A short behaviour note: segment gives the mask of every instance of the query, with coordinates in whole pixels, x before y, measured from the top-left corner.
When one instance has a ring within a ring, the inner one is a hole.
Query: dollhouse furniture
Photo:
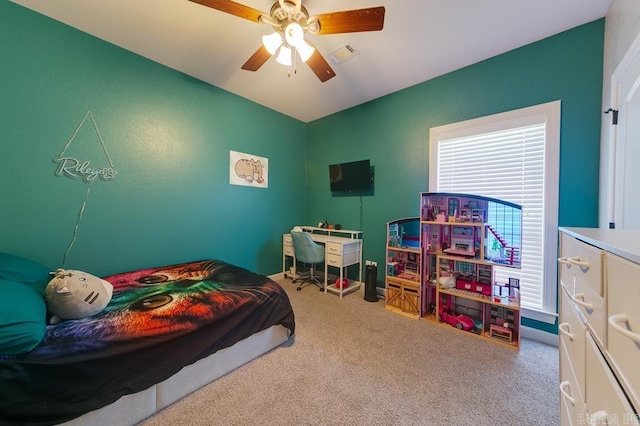
[[[560,308],[559,312],[561,424],[566,425],[585,423],[596,424],[621,424],[638,425],[640,409],[640,370],[637,363],[640,358],[640,312],[638,308],[640,300],[640,287],[637,280],[640,275],[640,231],[616,229],[560,228],[559,286]]]
[[[507,342],[512,342],[513,336],[511,330],[505,327],[494,324],[490,324],[490,332],[489,334],[491,338],[503,340]]]
[[[429,320],[442,324],[447,324],[446,318],[440,315],[442,305],[451,308],[456,315],[465,315],[473,319],[479,326],[465,331],[470,333],[513,348],[520,348],[520,310],[519,289],[511,289],[510,284],[519,281],[506,278],[504,283],[496,283],[496,268],[503,268],[502,276],[508,275],[510,270],[519,269],[521,264],[522,224],[521,206],[501,200],[468,194],[448,193],[420,193],[420,216],[398,219],[387,223],[386,267],[386,309],[408,316]],[[499,290],[499,294],[494,294],[494,288]]]

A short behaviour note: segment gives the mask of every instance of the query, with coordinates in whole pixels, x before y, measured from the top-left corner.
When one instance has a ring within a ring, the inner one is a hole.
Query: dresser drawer
[[[568,355],[566,345],[561,341],[559,346],[560,360],[560,394],[561,410],[567,411],[562,414],[561,426],[584,424],[579,421],[585,417],[586,407],[584,400],[583,393],[581,392]]]
[[[586,368],[589,373],[589,377],[586,384],[586,396],[587,419],[594,424],[615,424],[638,425],[638,421],[629,402],[605,360],[596,345],[595,341],[588,335],[586,347]]]
[[[585,292],[589,287],[592,293],[600,297],[604,297],[603,272],[603,260],[604,252],[600,249],[585,243],[566,234],[561,234],[561,243],[560,274],[561,280],[570,291],[571,294]]]
[[[568,356],[571,360],[572,366],[581,394],[585,395],[585,378],[586,374],[585,367],[585,354],[586,328],[570,300],[567,290],[561,285],[560,296],[560,312],[561,314],[558,328],[560,339],[567,351]]]
[[[565,399],[561,399],[560,408],[561,412],[560,413],[560,425],[563,426],[573,426],[574,424],[572,420],[572,413],[570,412],[569,403]]]
[[[607,350],[609,357],[615,366],[619,377],[633,404],[640,410],[640,310],[638,304],[640,297],[640,265],[630,262],[615,255],[607,253],[607,294],[608,329]]]
[[[604,289],[603,262],[604,254],[602,250],[585,243],[565,234],[561,234],[561,256],[558,260],[561,284],[568,290],[569,296],[585,319],[589,328],[601,344],[606,345],[606,305],[604,295]]]

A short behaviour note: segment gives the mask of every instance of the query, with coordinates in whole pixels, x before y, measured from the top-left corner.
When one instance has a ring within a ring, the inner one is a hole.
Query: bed
[[[294,314],[286,293],[277,283],[266,277],[218,260],[203,260],[169,266],[144,269],[103,277],[114,286],[112,299],[103,311],[94,316],[47,326],[42,341],[32,350],[25,354],[0,356],[0,424],[48,425],[62,423],[67,425],[84,424],[126,425],[138,422],[230,371],[291,339],[295,331]]]

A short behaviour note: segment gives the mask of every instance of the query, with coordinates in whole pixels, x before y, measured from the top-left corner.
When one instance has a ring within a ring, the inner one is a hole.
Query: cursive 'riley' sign
[[[103,181],[109,181],[115,179],[117,172],[113,165],[105,144],[101,136],[98,128],[91,111],[87,111],[79,126],[78,126],[58,157],[54,158],[53,162],[58,164],[55,173],[56,176],[64,176],[73,179],[80,177],[85,182],[93,182],[98,178]],[[94,129],[97,138],[108,162],[109,166],[100,168],[92,167],[90,161],[83,161],[71,156],[65,155],[66,151],[70,146],[87,119],[90,119]]]
[[[104,181],[115,179],[117,172],[113,167],[92,168],[89,161],[81,161],[75,158],[69,157],[60,157],[53,160],[58,164],[55,174],[57,176],[65,176],[73,179],[80,177],[86,182],[90,182],[98,178]]]

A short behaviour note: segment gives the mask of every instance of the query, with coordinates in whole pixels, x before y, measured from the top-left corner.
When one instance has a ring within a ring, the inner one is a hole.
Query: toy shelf
[[[500,301],[493,300],[492,296],[486,296],[472,291],[456,289],[451,289],[439,288],[438,292],[442,294],[448,294],[454,296],[463,297],[466,299],[476,301],[485,304],[504,307],[509,309],[516,310],[520,310],[520,306],[518,302],[507,297],[500,298]]]
[[[413,253],[420,254],[420,248],[416,247],[397,247],[387,246],[387,250],[392,251],[397,251],[409,253]]]
[[[385,308],[412,317],[419,318],[421,311],[421,291],[422,251],[419,244],[420,226],[418,217],[410,217],[387,222],[386,268],[385,277],[385,287],[386,293]]]

